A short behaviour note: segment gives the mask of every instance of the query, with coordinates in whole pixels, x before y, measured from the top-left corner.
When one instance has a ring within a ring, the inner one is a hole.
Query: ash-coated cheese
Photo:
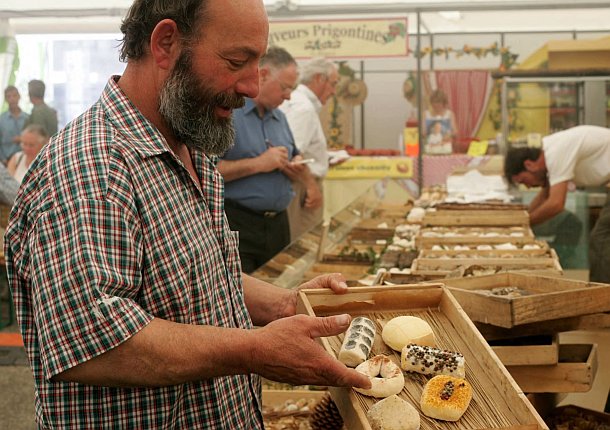
[[[375,336],[375,324],[369,319],[365,317],[358,317],[353,319],[345,334],[344,340],[338,355],[338,360],[350,367],[355,367],[367,360],[374,342]]]

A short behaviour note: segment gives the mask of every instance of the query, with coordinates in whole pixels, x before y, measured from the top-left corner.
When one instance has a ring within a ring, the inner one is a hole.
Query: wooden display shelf
[[[465,279],[446,279],[445,283],[472,320],[505,328],[511,328],[518,325],[569,317],[610,311],[610,285],[606,284],[592,283],[519,273],[510,272]],[[516,287],[525,292],[522,296],[511,298],[492,294],[486,292],[496,288],[505,288]]]
[[[438,347],[461,352],[466,359],[466,378],[473,385],[473,398],[468,409],[459,421],[452,423],[435,420],[421,414],[421,430],[442,429],[549,429],[484,340],[447,289],[438,284],[365,287],[353,287],[347,294],[337,295],[328,290],[300,290],[297,312],[315,316],[323,316],[349,313],[353,316],[363,315],[373,320],[377,326],[377,335],[370,355],[385,354],[398,363],[400,359],[399,354],[385,345],[380,336],[382,328],[391,318],[401,315],[413,315],[425,320],[433,327]],[[352,430],[371,430],[365,413],[377,400],[346,388],[329,388],[330,392],[348,428]],[[422,391],[429,378],[423,375],[408,373],[405,379],[405,387],[399,395],[418,409]],[[342,334],[318,339],[324,348],[336,357],[344,338]]]
[[[596,374],[598,365],[596,344],[565,344],[559,346],[559,362],[555,365],[506,366],[508,370],[524,392],[531,393],[565,393],[586,392],[590,390]]]

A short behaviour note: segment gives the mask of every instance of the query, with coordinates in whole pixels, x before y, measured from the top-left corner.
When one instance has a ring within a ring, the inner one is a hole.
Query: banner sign
[[[408,42],[407,17],[401,18],[339,20],[317,20],[271,21],[269,31],[269,46],[279,46],[290,52],[293,57],[301,59],[322,56],[332,58],[400,57],[406,57],[408,53]]]
[[[331,167],[325,179],[379,179],[388,177],[391,178],[401,178],[405,179],[413,177],[413,159],[406,157],[394,157],[390,158],[384,157],[352,157],[344,162]]]

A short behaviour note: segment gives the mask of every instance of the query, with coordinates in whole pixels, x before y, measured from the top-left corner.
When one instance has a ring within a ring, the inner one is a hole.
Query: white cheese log
[[[461,353],[443,350],[432,347],[409,344],[401,351],[401,368],[406,371],[410,371],[428,375],[445,375],[463,378],[465,377],[465,359]]]
[[[365,317],[358,317],[353,319],[349,327],[346,332],[338,357],[339,361],[350,367],[355,367],[367,360],[373,344],[375,336],[375,324],[369,319]]]

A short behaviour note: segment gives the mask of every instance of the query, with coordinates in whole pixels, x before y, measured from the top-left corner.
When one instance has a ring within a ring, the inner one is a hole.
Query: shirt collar
[[[245,115],[252,114],[257,115],[258,118],[258,113],[257,106],[254,100],[250,98],[245,98],[245,104],[243,110]],[[265,110],[264,116],[270,115],[273,119],[279,120],[278,109],[273,109],[271,110]]]
[[[310,88],[303,84],[299,84],[297,88],[297,90],[307,97],[313,105],[315,109],[318,114],[320,112],[322,108],[322,104],[317,96]]]
[[[138,142],[134,147],[135,151],[145,158],[158,155],[170,151],[169,147],[164,137],[159,131],[136,107],[123,92],[117,83],[121,76],[112,76],[106,86],[102,94],[100,101],[102,107],[107,114],[109,121],[113,123],[120,133],[125,134],[129,141]]]

